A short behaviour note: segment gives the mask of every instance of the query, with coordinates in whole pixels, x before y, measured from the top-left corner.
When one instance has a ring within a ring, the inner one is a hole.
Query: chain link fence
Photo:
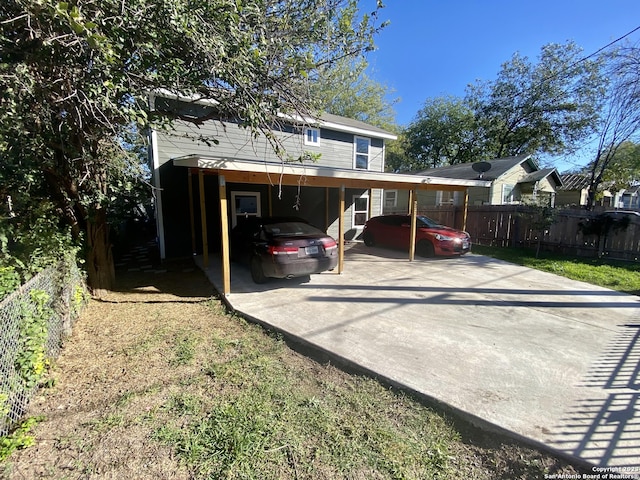
[[[83,274],[74,261],[63,261],[57,265],[45,269],[4,299],[0,304],[0,389],[0,436],[6,436],[15,424],[23,418],[30,400],[38,390],[50,361],[56,358],[60,351],[64,337],[71,333],[72,326],[88,298]]]

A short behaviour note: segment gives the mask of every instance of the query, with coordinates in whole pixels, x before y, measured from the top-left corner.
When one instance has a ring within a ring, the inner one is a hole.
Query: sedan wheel
[[[435,253],[433,245],[430,241],[426,240],[421,240],[417,245],[416,252],[419,256],[424,257],[433,257]]]
[[[259,257],[255,256],[251,258],[250,266],[251,274],[253,281],[257,284],[262,284],[266,282],[268,278],[264,274],[261,263]]]
[[[366,246],[374,246],[375,244],[374,238],[372,234],[370,232],[367,232],[363,234],[363,239]]]

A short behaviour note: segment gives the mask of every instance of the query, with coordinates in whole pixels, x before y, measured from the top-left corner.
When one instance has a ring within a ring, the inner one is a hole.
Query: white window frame
[[[245,213],[246,216],[250,216],[261,217],[261,197],[260,192],[242,191],[232,191],[231,194],[231,210],[232,228],[237,225],[237,221],[238,215],[242,215],[242,212],[238,213],[236,210],[236,196],[248,196],[256,198],[256,213]]]
[[[387,190],[383,190],[383,204],[384,208],[393,208],[397,207],[398,197],[398,190],[396,189],[391,189]],[[387,201],[389,200],[387,196],[387,194],[393,194],[389,196],[393,197],[391,202]]]
[[[458,206],[459,198],[458,191],[448,191],[438,190],[436,194],[436,206],[444,206],[449,205]],[[445,201],[445,197],[448,199]]]
[[[371,150],[371,139],[368,137],[354,136],[353,162],[353,168],[359,170],[370,170]],[[358,140],[365,140],[367,144],[367,153],[358,152]],[[358,168],[357,163],[358,156],[366,156],[366,168]]]
[[[515,187],[515,185],[507,184],[503,184],[502,187],[501,192],[501,196],[502,204],[509,204],[513,203],[514,199],[513,194]],[[508,198],[506,197],[506,193],[507,189],[511,189],[509,191]]]
[[[369,193],[367,192],[362,194],[352,196],[352,207],[351,224],[352,228],[357,229],[362,229],[369,217],[369,212],[370,200]],[[356,210],[356,200],[366,199],[366,208],[363,210]],[[356,225],[356,215],[361,213],[365,213],[365,221],[360,225]]]
[[[319,146],[320,144],[320,129],[315,127],[306,127],[304,131],[304,145]]]

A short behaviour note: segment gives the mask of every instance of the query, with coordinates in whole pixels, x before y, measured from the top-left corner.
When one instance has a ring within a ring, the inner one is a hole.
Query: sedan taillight
[[[337,243],[332,239],[323,239],[322,242],[325,249],[325,250],[338,247],[337,246]]]
[[[267,252],[272,255],[290,254],[299,252],[298,251],[298,247],[288,246],[268,246]]]

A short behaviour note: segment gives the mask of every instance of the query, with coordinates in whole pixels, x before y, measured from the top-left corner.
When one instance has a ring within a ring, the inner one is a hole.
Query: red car
[[[444,256],[462,255],[470,251],[471,245],[469,233],[439,224],[435,221],[425,216],[417,216],[416,243],[416,254],[425,257],[430,257],[435,255]],[[411,230],[411,217],[407,215],[385,215],[371,218],[366,222],[363,232],[364,243],[368,246],[383,246],[408,250],[409,246]]]

